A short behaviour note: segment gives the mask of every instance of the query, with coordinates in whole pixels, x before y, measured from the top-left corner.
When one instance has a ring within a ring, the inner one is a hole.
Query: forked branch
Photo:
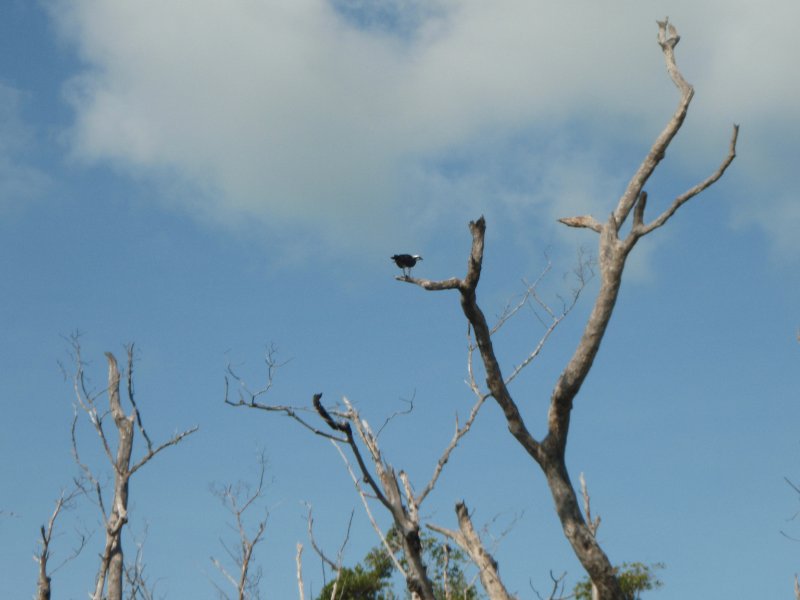
[[[554,386],[548,412],[547,433],[541,443],[531,435],[506,385],[512,378],[503,378],[494,350],[489,329],[476,299],[476,290],[481,270],[486,225],[483,217],[469,224],[473,239],[466,277],[435,281],[406,277],[401,279],[430,291],[456,289],[460,292],[462,309],[475,335],[486,374],[488,389],[504,413],[510,432],[541,467],[547,479],[564,533],[603,600],[620,600],[624,597],[612,565],[594,537],[598,523],[585,521],[566,466],[565,454],[573,403],[594,362],[614,310],[627,257],[640,238],[665,224],[682,205],[720,179],[735,157],[738,126],[734,126],[728,154],[718,169],[706,179],[675,199],[663,213],[649,224],[645,224],[646,193],[643,188],[665,155],[667,149],[684,122],[694,91],[677,67],[674,50],[680,38],[674,26],[666,20],[658,22],[658,42],[662,50],[668,74],[680,92],[677,108],[630,180],[605,224],[588,215],[560,219],[562,223],[572,227],[587,228],[600,234],[598,257],[601,279],[599,291],[577,347]],[[620,239],[620,229],[633,210],[633,224],[627,237]]]
[[[736,145],[738,137],[739,125],[734,125],[732,135],[729,144],[729,152],[715,172],[703,181],[697,184],[682,194],[675,198],[671,205],[662,214],[647,225],[642,227],[636,232],[639,236],[643,236],[664,225],[675,213],[681,206],[719,180],[733,161],[736,156]]]
[[[78,556],[85,546],[86,536],[81,534],[79,545],[59,564],[54,568],[48,570],[48,563],[51,556],[51,544],[55,528],[56,522],[62,511],[71,507],[75,498],[83,492],[80,482],[76,481],[74,486],[70,491],[62,490],[46,526],[42,525],[40,529],[40,549],[34,556],[34,560],[38,563],[37,600],[51,600],[51,576],[65,564]]]
[[[197,426],[175,435],[161,445],[154,447],[144,427],[134,398],[132,377],[133,361],[133,346],[128,347],[128,363],[127,391],[132,410],[128,415],[122,405],[120,391],[121,374],[115,357],[110,353],[106,353],[108,365],[108,386],[100,394],[91,394],[87,388],[77,336],[73,336],[72,340],[76,369],[72,384],[76,394],[75,413],[71,429],[73,457],[83,472],[88,485],[94,490],[102,514],[106,536],[92,595],[93,600],[122,600],[122,588],[126,573],[122,544],[122,531],[128,521],[128,504],[129,482],[134,473],[164,449],[177,444],[187,436],[197,431]],[[106,508],[101,484],[89,466],[81,461],[78,449],[77,433],[77,422],[79,407],[87,416],[89,421],[101,440],[104,451],[113,472],[113,496],[111,504]],[[134,436],[137,429],[146,441],[147,450],[142,458],[132,465]],[[110,440],[104,429],[104,420],[107,414],[111,414],[117,433],[116,450],[112,451]],[[101,413],[96,404],[104,393],[108,397],[109,411]]]
[[[494,351],[491,332],[483,312],[477,303],[476,290],[481,274],[486,224],[483,216],[476,221],[469,222],[469,226],[472,236],[472,245],[466,275],[463,279],[452,278],[443,282],[437,282],[410,277],[403,280],[417,285],[425,289],[434,291],[456,289],[460,292],[462,309],[473,331],[486,374],[486,383],[491,394],[504,412],[511,433],[536,460],[540,460],[540,449],[539,444],[528,430],[518,408],[512,398]]]

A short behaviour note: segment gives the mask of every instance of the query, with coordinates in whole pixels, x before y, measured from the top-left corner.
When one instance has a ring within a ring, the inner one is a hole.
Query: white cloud
[[[24,123],[19,113],[24,96],[20,91],[0,83],[0,211],[14,210],[34,198],[40,196],[49,183],[48,177],[39,169],[25,161],[25,156],[34,144],[33,133]]]
[[[682,161],[712,164],[722,158],[731,121],[754,122],[767,113],[798,121],[798,79],[794,78],[793,31],[800,9],[794,0],[774,1],[755,7],[743,0],[724,3],[724,11],[712,3],[571,2],[444,0],[435,3],[390,2],[380,14],[361,1],[273,0],[103,2],[99,0],[56,0],[53,14],[65,36],[78,47],[87,69],[68,86],[77,117],[72,137],[74,154],[88,161],[105,161],[167,181],[179,181],[193,191],[180,200],[188,211],[221,222],[256,221],[278,228],[299,223],[340,245],[386,236],[399,210],[400,193],[413,193],[431,215],[438,211],[429,201],[447,190],[442,173],[430,169],[454,152],[485,157],[487,142],[505,147],[503,159],[520,169],[541,169],[540,178],[479,165],[448,176],[457,189],[478,181],[481,192],[503,191],[506,198],[548,202],[548,215],[561,214],[587,190],[605,190],[621,175],[600,170],[616,138],[646,147],[672,110],[678,97],[667,77],[655,39],[655,19],[668,12],[684,37],[678,53],[684,73],[699,88]],[[587,143],[572,153],[513,155],[509,138],[578,119]],[[506,183],[493,177],[531,177],[531,191],[511,194]]]

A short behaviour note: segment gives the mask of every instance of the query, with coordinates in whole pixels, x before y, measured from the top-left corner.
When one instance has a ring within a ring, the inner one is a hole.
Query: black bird
[[[424,259],[419,255],[400,254],[391,256],[390,259],[394,261],[397,266],[403,270],[404,276],[409,277],[410,275],[410,270],[415,266],[417,262]]]

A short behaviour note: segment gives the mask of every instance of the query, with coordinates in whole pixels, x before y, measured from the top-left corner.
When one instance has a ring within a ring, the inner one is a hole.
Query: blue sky
[[[0,597],[27,598],[35,589],[37,532],[76,470],[70,455],[71,390],[58,365],[68,362],[66,336],[79,330],[88,374],[99,388],[106,377],[102,352],[137,343],[137,399],[154,440],[197,424],[200,432],[157,458],[132,481],[131,535],[146,538],[144,554],[156,590],[170,598],[214,598],[212,556],[225,558],[220,538],[233,541],[229,517],[208,486],[254,477],[259,450],[268,456],[270,483],[263,506],[270,514],[266,540],[257,553],[267,598],[295,598],[294,545],[307,539],[304,501],[313,505],[319,541],[333,552],[340,545],[350,510],[357,509],[346,560],[355,563],[376,542],[337,452],[284,419],[224,406],[224,369],[230,361],[254,388],[264,376],[263,353],[273,343],[285,361],[270,392],[277,403],[304,405],[319,390],[330,403],[346,395],[376,427],[413,397],[415,414],[395,421],[380,437],[388,459],[422,488],[450,437],[455,413],[467,414],[465,324],[454,294],[433,294],[396,282],[389,254],[420,252],[419,275],[435,279],[463,275],[469,246],[468,221],[484,213],[488,222],[486,260],[478,296],[487,315],[497,315],[552,258],[553,270],[540,291],[553,302],[570,290],[569,272],[581,247],[594,251],[595,234],[559,226],[556,218],[586,213],[604,218],[678,100],[656,43],[656,19],[668,14],[682,35],[677,61],[697,91],[688,120],[648,188],[652,212],[713,171],[725,155],[732,123],[741,123],[738,157],[725,177],[634,250],[607,338],[574,409],[568,460],[573,477],[586,472],[604,546],[613,561],[665,562],[664,586],[653,598],[787,597],[800,548],[780,534],[800,531],[790,520],[799,502],[782,478],[800,479],[800,417],[797,331],[800,326],[800,207],[795,172],[800,154],[800,83],[795,75],[797,2],[641,2],[435,1],[335,1],[128,2],[7,0],[0,19],[0,345],[2,421],[0,428]],[[550,569],[577,580],[581,571],[560,531],[544,478],[509,437],[496,406],[487,405],[422,510],[427,520],[454,528],[453,504],[462,498],[495,536],[519,517],[495,550],[508,586],[525,599],[548,587]],[[511,387],[533,431],[543,432],[550,389],[577,341],[596,288],[595,280],[541,355]],[[53,561],[67,555],[78,530],[94,531],[84,554],[53,575],[56,598],[86,598],[102,536],[93,507],[85,500],[60,520]],[[497,337],[498,352],[508,370],[533,348],[542,330],[532,314],[522,314]],[[84,455],[102,466],[97,439],[87,427],[78,433]],[[321,587],[319,565],[306,549],[307,589]]]

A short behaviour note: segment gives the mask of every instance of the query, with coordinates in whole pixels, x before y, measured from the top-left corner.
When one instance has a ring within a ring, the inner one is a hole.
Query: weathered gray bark
[[[37,587],[37,600],[50,600],[51,594],[51,578],[47,575],[46,568],[40,565],[38,582]]]
[[[428,525],[429,528],[446,536],[455,542],[460,548],[466,552],[479,570],[479,576],[483,587],[490,600],[515,600],[514,596],[509,594],[500,578],[498,564],[494,558],[485,548],[474,528],[467,508],[464,502],[458,502],[455,508],[460,531],[453,531],[434,525]]]
[[[321,394],[316,394],[313,398],[313,404],[318,413],[331,430],[344,434],[344,439],[339,440],[349,446],[358,464],[363,479],[377,499],[391,513],[407,565],[403,573],[410,596],[424,600],[435,600],[433,586],[422,557],[423,551],[420,535],[420,527],[418,510],[419,502],[414,496],[403,473],[397,474],[391,465],[387,464],[383,459],[375,437],[366,423],[349,403],[344,419],[336,421],[321,403]],[[377,475],[377,482],[368,468],[353,433],[354,426],[359,437],[366,446]],[[401,480],[406,494],[401,491]]]
[[[109,403],[112,416],[118,432],[118,444],[114,469],[114,494],[110,514],[106,523],[106,540],[95,591],[95,600],[103,599],[103,580],[107,578],[107,600],[122,600],[124,558],[122,544],[122,530],[127,520],[128,495],[130,472],[130,462],[134,436],[134,413],[127,417],[121,405],[119,392],[120,375],[115,357],[110,353],[106,353],[109,367],[108,384]]]
[[[51,596],[51,578],[48,574],[47,569],[47,563],[49,556],[49,552],[50,532],[43,526],[41,529],[42,549],[37,558],[39,564],[36,599],[39,600],[50,600]]]
[[[428,576],[422,556],[418,507],[433,485],[441,470],[441,463],[437,468],[431,482],[419,496],[414,496],[402,471],[398,474],[391,465],[384,461],[377,442],[367,423],[345,399],[347,409],[343,411],[328,411],[321,401],[322,393],[312,396],[312,405],[328,429],[322,429],[310,423],[300,416],[301,409],[292,406],[261,403],[258,399],[270,390],[275,369],[279,366],[274,359],[275,350],[271,349],[267,354],[268,380],[263,388],[254,392],[248,389],[236,373],[229,366],[224,403],[232,406],[251,408],[280,413],[288,416],[316,435],[329,439],[335,443],[348,447],[357,465],[357,476],[351,471],[357,490],[367,508],[366,494],[362,484],[368,488],[370,493],[391,515],[406,562],[405,570],[396,559],[392,550],[382,537],[388,554],[393,558],[396,567],[404,577],[410,597],[425,600],[434,600],[433,584]],[[231,400],[228,395],[229,377],[240,384],[239,400]],[[457,437],[445,453],[444,462],[464,431],[458,430]],[[366,447],[368,459],[364,454],[358,440]],[[404,488],[401,492],[401,480]]]
[[[472,247],[465,278],[433,281],[403,276],[398,279],[432,290],[456,289],[460,292],[461,307],[473,330],[486,373],[487,388],[505,415],[509,431],[540,467],[545,475],[564,534],[597,589],[601,600],[624,600],[613,566],[597,542],[583,515],[566,466],[565,454],[573,402],[593,364],[615,306],[627,257],[640,238],[665,224],[683,204],[718,180],[734,159],[738,126],[734,126],[728,155],[712,175],[673,200],[670,206],[649,224],[643,220],[647,195],[643,189],[683,122],[694,90],[682,77],[675,64],[674,48],[680,38],[673,26],[665,21],[659,23],[658,41],[664,54],[668,72],[681,93],[679,104],[670,121],[656,140],[605,223],[601,223],[589,215],[560,219],[567,226],[587,228],[599,233],[600,288],[577,348],[554,386],[549,406],[547,435],[539,442],[529,431],[508,389],[494,351],[491,334],[484,315],[477,302],[476,291],[481,273],[486,225],[483,217],[469,224],[472,237]],[[628,236],[621,237],[621,229],[632,210],[634,215]]]
[[[415,494],[405,473],[397,470],[383,458],[377,439],[367,423],[347,400],[343,399],[345,410],[329,410],[321,403],[322,394],[315,394],[312,398],[313,408],[325,424],[324,429],[306,420],[302,415],[304,409],[292,406],[264,403],[259,400],[271,390],[274,371],[280,366],[275,359],[275,349],[270,349],[265,360],[268,368],[267,383],[260,389],[252,392],[229,365],[224,402],[231,406],[257,409],[286,415],[314,434],[331,440],[344,458],[366,511],[388,554],[405,580],[410,598],[422,600],[434,600],[434,587],[424,562],[420,533],[419,507],[434,487],[446,463],[460,440],[470,429],[486,397],[480,398],[474,405],[469,417],[463,425],[457,425],[455,433],[440,457],[429,481],[419,494]],[[395,550],[390,545],[372,517],[367,497],[376,499],[390,513],[405,560],[405,566],[395,557]],[[229,397],[229,386],[232,379],[239,387],[239,396],[236,401]],[[356,464],[351,466],[341,446],[347,447]]]
[[[112,502],[107,514],[101,486],[89,467],[80,461],[74,423],[73,430],[73,453],[86,478],[93,485],[103,516],[105,531],[105,540],[91,600],[122,600],[125,575],[124,556],[122,542],[122,531],[128,520],[128,503],[130,479],[138,470],[163,449],[178,443],[185,437],[196,431],[196,427],[176,435],[161,445],[154,447],[144,427],[134,399],[132,378],[133,356],[133,346],[128,349],[127,397],[133,409],[127,416],[120,400],[120,374],[116,358],[110,353],[106,353],[108,365],[108,384],[107,391],[110,411],[117,433],[117,449],[113,452],[104,428],[104,414],[99,411],[95,403],[96,398],[86,392],[79,345],[74,343],[78,368],[74,383],[78,404],[87,414],[91,423],[101,440],[105,454],[112,466],[114,477]],[[134,435],[137,427],[144,439],[147,450],[143,457],[135,463],[131,464]]]

